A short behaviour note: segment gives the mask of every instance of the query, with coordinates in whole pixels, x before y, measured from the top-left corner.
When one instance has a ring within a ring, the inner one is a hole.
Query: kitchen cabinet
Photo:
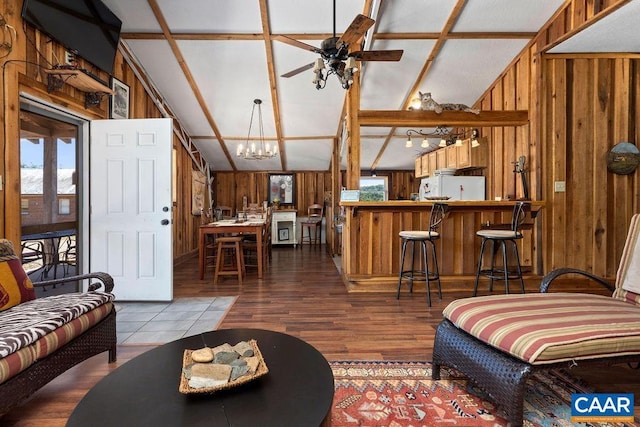
[[[478,138],[479,146],[475,147],[471,147],[471,140],[467,139],[463,141],[463,147],[455,147],[457,150],[457,164],[456,168],[460,169],[464,168],[479,167],[487,167],[488,165],[489,150],[487,138]]]
[[[427,155],[423,155],[421,158],[421,162],[422,176],[424,177],[429,176],[434,173],[432,169],[430,169],[429,158],[429,156]]]
[[[431,175],[438,169],[437,158],[437,151],[435,151],[428,154],[428,158],[429,170]]]
[[[447,153],[446,148],[442,148],[444,149],[438,149],[436,152],[436,168],[434,171],[438,169],[442,169],[447,167]]]
[[[460,148],[453,145],[445,148],[443,149],[446,153],[446,168],[453,168],[457,169],[458,167],[457,162],[458,158],[457,154],[458,152],[457,148]]]
[[[451,145],[423,155],[415,159],[415,174],[416,178],[432,176],[436,170],[446,168],[464,169],[469,168],[483,168],[488,167],[489,155],[489,149],[487,137],[478,138],[479,145],[472,148],[470,139],[463,140],[463,145],[459,146]]]

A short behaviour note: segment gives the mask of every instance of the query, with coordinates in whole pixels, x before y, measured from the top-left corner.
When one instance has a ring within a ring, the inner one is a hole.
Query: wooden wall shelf
[[[84,92],[101,92],[109,94],[113,94],[115,92],[107,86],[96,80],[90,76],[78,70],[56,69],[47,69],[43,71],[49,76],[53,76],[61,80],[63,84],[68,84]]]
[[[67,69],[45,69],[44,71],[47,75],[47,89],[49,93],[60,89],[66,84],[68,84],[84,92],[85,92],[85,109],[94,106],[99,105],[102,99],[105,94],[113,94],[114,92],[111,88],[79,70]]]
[[[444,111],[439,114],[432,111],[377,110],[361,110],[358,114],[358,125],[368,127],[403,127],[438,126],[442,125],[451,126],[487,127],[496,126],[520,126],[529,123],[528,110],[494,111],[482,111],[478,114],[461,111]]]

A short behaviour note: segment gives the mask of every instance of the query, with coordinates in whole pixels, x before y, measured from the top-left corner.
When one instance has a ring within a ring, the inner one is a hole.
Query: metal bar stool
[[[222,275],[237,275],[239,284],[242,285],[242,277],[245,272],[244,257],[242,247],[243,236],[224,236],[216,238],[217,246],[216,264],[214,278],[214,285],[217,284],[218,277]],[[235,258],[235,261],[230,269],[227,269],[225,265],[224,254],[225,250],[230,251]]]
[[[426,283],[428,306],[431,307],[430,284],[431,280],[437,282],[439,298],[442,299],[441,286],[435,246],[435,242],[440,236],[438,229],[448,209],[447,205],[443,203],[434,203],[430,215],[429,227],[427,231],[421,230],[410,231],[404,230],[398,234],[401,239],[402,245],[400,264],[400,270],[397,293],[397,299],[399,299],[403,279],[408,280],[410,294],[413,290],[413,282],[416,280],[422,280]],[[422,247],[422,264],[424,269],[416,269],[415,264],[415,247],[417,241]],[[411,269],[407,270],[404,269],[406,251],[408,243],[411,243]],[[433,265],[433,269],[429,271],[429,262],[427,252],[427,242],[431,245],[431,249]]]
[[[525,290],[518,250],[517,241],[524,237],[520,229],[531,206],[529,202],[517,202],[514,206],[510,227],[508,230],[502,229],[485,229],[477,231],[476,235],[482,239],[474,287],[473,296],[477,295],[480,274],[490,278],[489,291],[493,292],[493,284],[494,280],[505,280],[505,292],[509,294],[509,279],[520,279],[522,294]],[[483,255],[487,242],[491,242],[491,261],[490,268],[484,269],[482,267]],[[511,243],[515,257],[516,264],[514,269],[509,270],[509,261],[507,253],[507,243]],[[502,268],[496,266],[495,259],[501,248],[502,256]]]

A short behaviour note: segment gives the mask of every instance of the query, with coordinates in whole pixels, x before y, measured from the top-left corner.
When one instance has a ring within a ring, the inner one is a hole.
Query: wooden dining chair
[[[300,248],[306,240],[310,245],[315,244],[322,244],[322,222],[324,210],[324,206],[323,205],[315,203],[309,206],[306,219],[301,222],[302,229],[301,230],[301,237]],[[314,232],[312,240],[311,232],[312,228]],[[305,236],[305,230],[307,230],[307,236]]]
[[[271,212],[271,208],[269,207],[265,216],[265,225],[262,231],[262,255],[263,259],[262,263],[264,268],[271,259],[271,237],[272,229],[271,225],[272,221]],[[243,241],[243,248],[245,255],[245,268],[253,267],[257,268],[258,264],[257,259],[257,239],[252,235],[247,235]]]

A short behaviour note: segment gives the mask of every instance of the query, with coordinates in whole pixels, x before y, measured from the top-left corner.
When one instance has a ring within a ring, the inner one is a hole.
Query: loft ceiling
[[[333,75],[322,90],[314,89],[312,69],[286,79],[281,75],[315,60],[320,55],[273,40],[276,35],[284,35],[318,47],[323,39],[333,35],[333,2],[329,0],[102,0],[123,22],[123,40],[159,90],[214,171],[245,170],[329,170],[333,140],[339,134],[346,93]],[[364,37],[365,50],[404,49],[400,62],[369,62],[362,65],[360,108],[364,110],[399,110],[405,108],[418,91],[429,92],[440,103],[474,104],[562,4],[564,0],[337,0],[336,27],[339,36],[359,12],[377,21]],[[361,169],[413,169],[415,156],[426,149],[404,147],[406,128],[398,128],[390,136],[390,128],[362,127],[361,132]],[[237,144],[246,141],[253,101],[262,98],[265,137],[279,142],[283,155],[270,160],[250,161],[235,157]]]

